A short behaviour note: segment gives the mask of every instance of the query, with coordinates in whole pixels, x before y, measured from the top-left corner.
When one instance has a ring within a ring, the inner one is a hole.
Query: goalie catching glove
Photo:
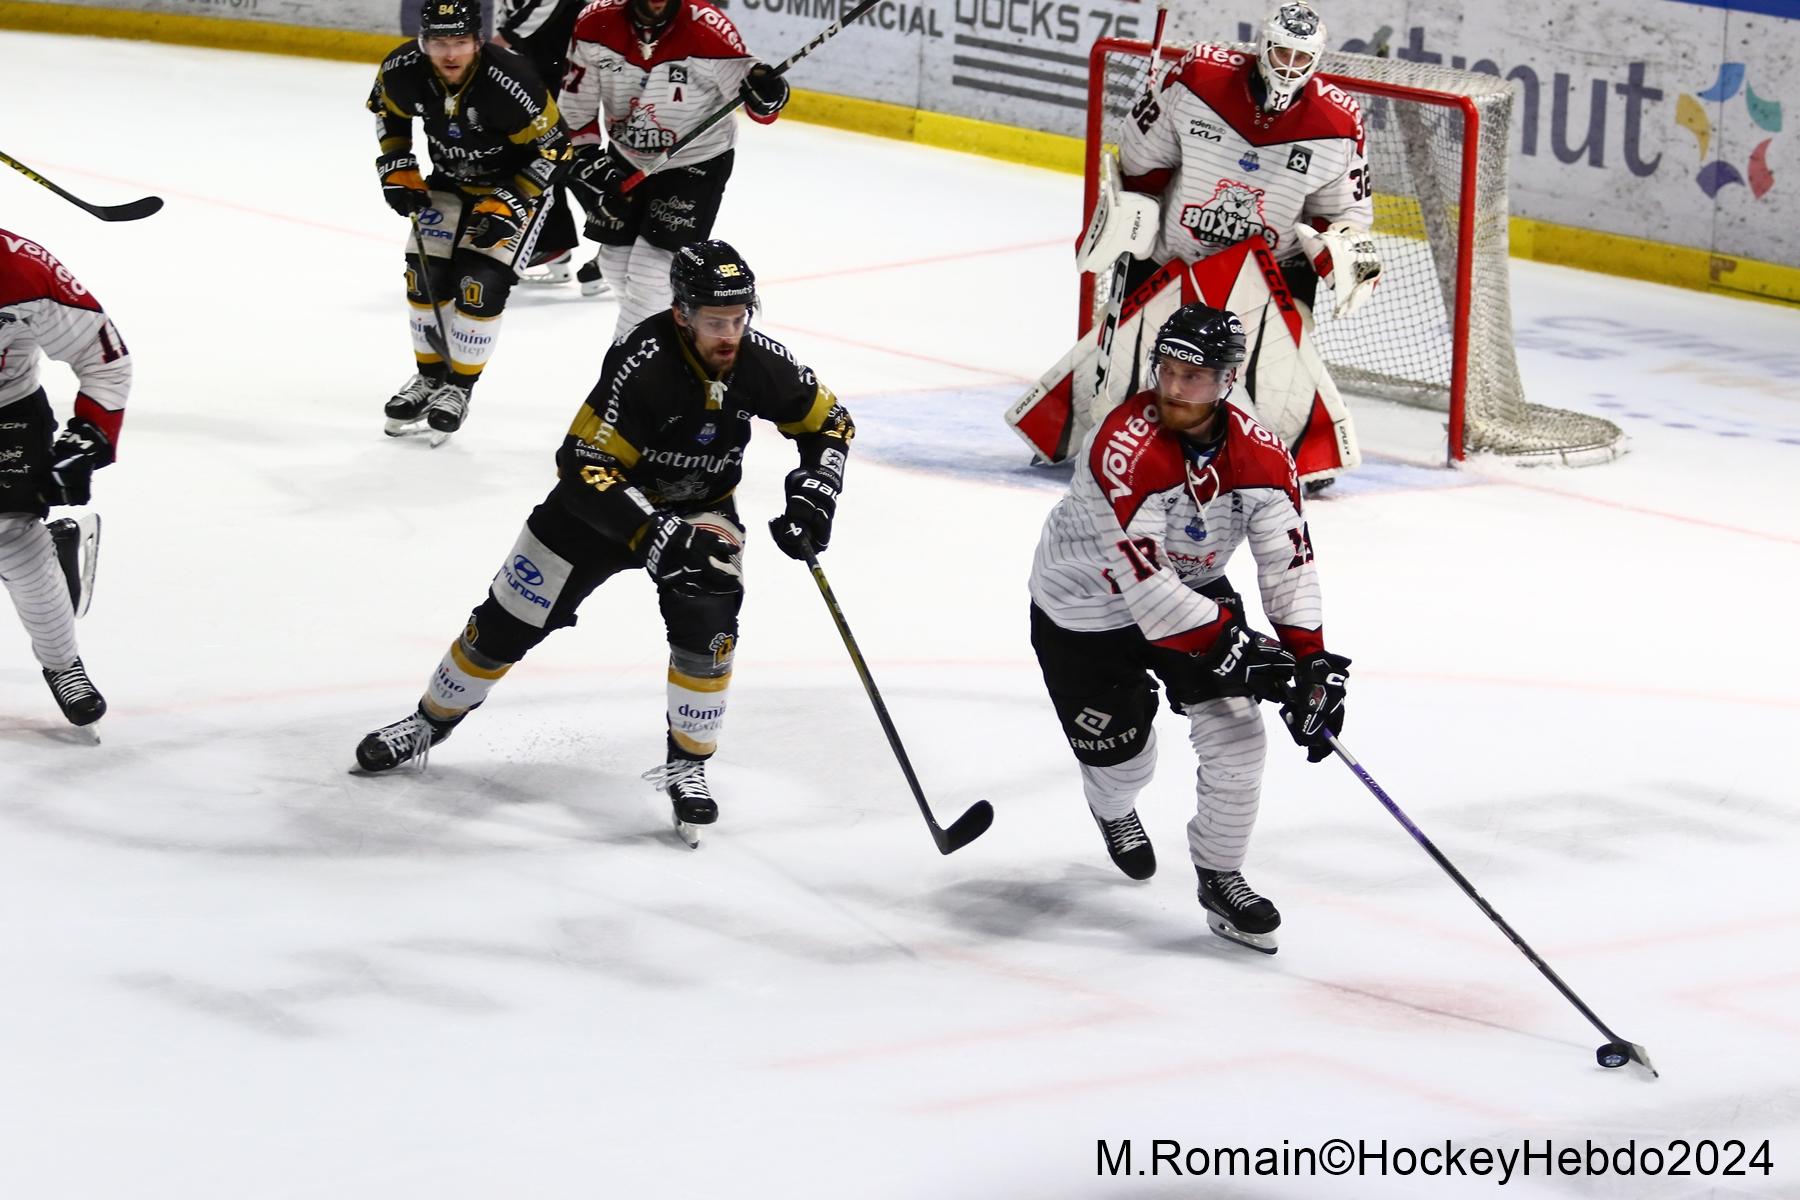
[[[1379,254],[1371,232],[1340,221],[1332,223],[1324,231],[1316,231],[1305,225],[1296,226],[1295,230],[1302,248],[1320,279],[1332,284],[1337,298],[1333,316],[1347,317],[1367,302],[1378,283],[1382,270]]]

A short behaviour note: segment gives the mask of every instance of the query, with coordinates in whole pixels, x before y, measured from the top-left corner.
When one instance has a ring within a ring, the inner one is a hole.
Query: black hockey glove
[[[114,457],[112,446],[104,434],[90,422],[80,417],[72,417],[51,448],[50,485],[43,498],[48,505],[84,505],[90,502],[92,473],[97,469],[110,464]]]
[[[1171,703],[1178,712],[1185,712],[1188,706],[1206,699],[1247,695],[1258,701],[1284,699],[1295,668],[1295,659],[1275,638],[1249,629],[1238,615],[1233,614],[1211,647],[1204,651],[1186,652],[1159,650],[1155,656],[1158,673],[1163,677]]]
[[[577,191],[584,208],[594,213],[604,208],[619,196],[618,185],[633,172],[630,165],[609,151],[592,148],[576,163],[569,176],[569,186]]]
[[[430,207],[430,193],[420,173],[418,161],[412,153],[383,154],[377,159],[377,167],[385,202],[400,216],[409,217]]]
[[[784,76],[775,74],[773,67],[758,62],[750,71],[740,88],[740,94],[745,106],[754,116],[765,118],[773,118],[788,102],[790,90]]]
[[[491,194],[480,199],[471,210],[476,220],[470,228],[469,237],[471,245],[480,249],[489,249],[518,236],[526,220],[526,206],[507,189],[498,188]]]
[[[689,593],[727,595],[743,590],[738,547],[717,534],[700,528],[671,514],[663,513],[653,518],[645,535],[645,568],[659,586]]]
[[[780,549],[791,558],[804,561],[807,557],[808,544],[815,553],[828,549],[837,500],[842,484],[842,472],[823,466],[815,469],[797,468],[786,475],[787,503],[785,513],[770,521],[771,535]]]
[[[1309,762],[1318,762],[1330,756],[1331,751],[1323,736],[1327,729],[1334,736],[1341,732],[1345,715],[1344,706],[1350,660],[1346,657],[1321,651],[1301,663],[1292,688],[1282,708],[1282,717],[1296,743],[1307,749]]]

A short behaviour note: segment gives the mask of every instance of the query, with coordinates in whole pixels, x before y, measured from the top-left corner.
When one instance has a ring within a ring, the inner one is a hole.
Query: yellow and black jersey
[[[570,138],[556,103],[529,63],[513,51],[485,43],[465,82],[454,89],[440,77],[416,42],[408,41],[389,54],[380,67],[366,107],[377,116],[377,131],[382,155],[413,150],[413,120],[422,120],[433,170],[455,184],[476,189],[508,186],[529,202],[542,194],[555,168],[569,153]]]
[[[601,377],[577,415],[557,455],[559,481],[555,493],[563,504],[604,534],[632,544],[654,510],[689,515],[725,504],[741,478],[743,457],[756,418],[769,422],[798,445],[802,466],[815,467],[834,452],[839,473],[855,429],[848,412],[806,366],[797,362],[783,345],[753,329],[742,339],[733,368],[720,380],[711,377],[676,324],[673,313],[667,310],[645,322],[606,355]]]

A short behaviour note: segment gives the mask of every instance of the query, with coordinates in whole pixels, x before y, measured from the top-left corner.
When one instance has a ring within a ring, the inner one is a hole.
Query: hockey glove
[[[693,594],[727,595],[742,591],[740,548],[717,534],[698,527],[671,514],[663,513],[653,518],[645,534],[645,568],[659,586]]]
[[[786,478],[787,505],[784,514],[771,520],[770,528],[773,539],[781,550],[792,558],[803,561],[807,558],[809,544],[812,552],[822,552],[828,548],[838,495],[842,485],[842,472],[823,467],[812,469],[801,467],[789,472]]]
[[[72,417],[54,443],[51,452],[51,481],[44,498],[48,505],[86,505],[91,499],[91,479],[94,470],[112,463],[114,456],[112,446],[104,434],[90,422],[80,417]]]
[[[618,186],[631,172],[631,167],[617,156],[607,151],[594,147],[587,150],[572,169],[569,176],[569,186],[576,191],[584,207],[593,213],[601,210],[618,197]]]
[[[480,199],[471,210],[475,220],[468,233],[470,244],[479,249],[489,249],[518,236],[526,221],[526,206],[505,188],[497,188],[494,192]]]
[[[400,216],[409,217],[430,207],[430,193],[421,175],[416,157],[410,153],[395,153],[379,156],[377,166],[385,202]]]
[[[766,120],[772,119],[788,102],[790,90],[784,77],[775,73],[772,67],[758,62],[750,71],[740,88],[740,95],[746,108],[754,117]]]
[[[1341,732],[1345,715],[1344,706],[1349,658],[1321,651],[1300,664],[1293,687],[1282,708],[1282,717],[1296,743],[1307,749],[1309,762],[1318,762],[1330,756],[1331,751],[1323,736],[1327,730],[1334,736]]]
[[[1189,652],[1158,650],[1156,665],[1166,684],[1170,701],[1178,712],[1185,712],[1188,706],[1203,700],[1232,696],[1248,696],[1258,701],[1284,699],[1295,668],[1294,657],[1276,639],[1249,629],[1238,615],[1232,614],[1214,644],[1205,651]]]

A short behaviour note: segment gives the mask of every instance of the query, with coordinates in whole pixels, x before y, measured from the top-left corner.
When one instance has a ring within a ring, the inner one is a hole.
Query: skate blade
[[[411,421],[406,421],[390,418],[385,421],[383,430],[386,436],[395,437],[419,436],[431,431],[425,423],[424,418],[421,417]]]
[[[445,444],[451,437],[454,431],[445,431],[433,429],[425,430],[429,447],[435,449]]]
[[[518,283],[525,286],[553,286],[568,283],[574,278],[573,272],[565,269],[555,273],[534,273],[519,276]]]
[[[1278,949],[1277,935],[1273,932],[1262,934],[1253,934],[1242,931],[1223,917],[1208,911],[1207,916],[1208,926],[1214,934],[1226,940],[1236,943],[1265,954],[1274,955]]]
[[[676,818],[674,824],[678,836],[687,844],[690,849],[697,849],[700,844],[700,827]]]
[[[603,280],[590,283],[586,282],[581,284],[581,296],[588,298],[604,296],[612,292],[610,285]]]

